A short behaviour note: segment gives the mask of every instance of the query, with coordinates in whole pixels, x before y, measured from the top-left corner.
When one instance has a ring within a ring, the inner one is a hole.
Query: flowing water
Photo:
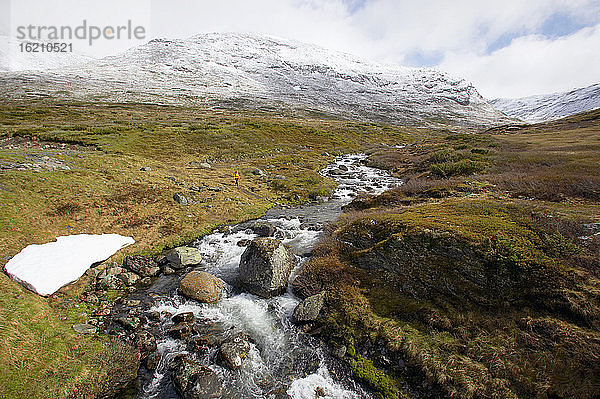
[[[299,300],[289,289],[281,296],[265,299],[240,291],[232,286],[244,247],[237,244],[241,241],[254,239],[256,235],[248,227],[249,223],[243,223],[222,231],[216,231],[193,244],[203,255],[202,269],[219,277],[226,282],[226,295],[216,304],[203,304],[184,298],[177,293],[177,283],[182,276],[163,276],[144,294],[152,296],[151,312],[162,315],[155,333],[161,358],[156,371],[146,373],[137,397],[152,398],[170,398],[177,397],[170,378],[168,366],[173,357],[180,353],[187,353],[212,369],[224,380],[224,398],[277,398],[314,399],[318,394],[325,398],[370,398],[370,394],[350,378],[347,366],[328,354],[322,343],[299,330],[289,319]],[[322,170],[321,174],[335,179],[338,185],[331,199],[325,203],[288,209],[271,210],[262,218],[276,227],[275,237],[291,247],[296,255],[296,265],[290,278],[291,282],[322,233],[322,225],[337,218],[341,212],[341,207],[361,193],[380,193],[402,183],[383,171],[365,166],[366,154],[339,156],[335,162]],[[215,361],[216,349],[201,353],[191,353],[183,341],[171,338],[164,331],[173,324],[169,315],[191,311],[207,330],[240,331],[251,337],[251,349],[241,369],[234,371],[221,367]]]

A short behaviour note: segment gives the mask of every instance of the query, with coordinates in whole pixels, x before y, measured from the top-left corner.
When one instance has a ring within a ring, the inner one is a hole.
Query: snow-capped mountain
[[[545,95],[541,95],[512,99],[496,99],[489,101],[495,108],[507,114],[508,116],[521,119],[528,122],[539,122],[557,119],[582,112],[600,108],[600,84],[595,84],[588,87],[574,90],[567,92]]]
[[[0,83],[5,97],[16,99],[43,97],[56,97],[79,100],[118,102],[144,102],[182,104],[197,104],[266,109],[270,111],[315,111],[342,116],[407,123],[432,123],[448,121],[465,125],[488,125],[506,123],[509,119],[489,105],[469,83],[429,68],[418,69],[377,63],[312,45],[255,34],[229,34],[215,33],[174,40],[156,39],[117,56],[108,57],[82,66],[42,71],[0,72]]]

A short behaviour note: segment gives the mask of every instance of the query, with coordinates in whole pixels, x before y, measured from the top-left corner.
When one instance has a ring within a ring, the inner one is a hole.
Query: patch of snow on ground
[[[91,265],[107,259],[120,249],[134,243],[134,239],[116,234],[108,234],[96,235],[82,234],[58,237],[56,241],[40,245],[35,244],[29,245],[11,259],[4,267],[7,274],[14,280],[40,295],[51,295],[63,286],[80,278]]]

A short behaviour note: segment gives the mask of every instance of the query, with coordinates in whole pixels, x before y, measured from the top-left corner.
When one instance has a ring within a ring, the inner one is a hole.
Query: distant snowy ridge
[[[574,90],[567,92],[545,95],[541,95],[512,99],[496,99],[489,101],[495,108],[503,112],[508,116],[521,119],[527,122],[539,122],[553,120],[582,112],[600,108],[600,84],[595,84],[588,87]]]
[[[215,33],[174,40],[156,39],[123,53],[81,66],[48,71],[0,73],[0,80],[5,98],[18,99],[53,97],[87,101],[138,102],[254,108],[285,112],[297,110],[312,111],[348,117],[396,122],[423,123],[451,122],[466,125],[490,125],[506,123],[509,119],[489,105],[470,83],[429,68],[412,68],[377,63],[312,45],[255,34],[227,34]]]

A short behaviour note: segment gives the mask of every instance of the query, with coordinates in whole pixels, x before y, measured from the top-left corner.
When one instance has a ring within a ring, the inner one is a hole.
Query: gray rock
[[[294,264],[295,258],[290,249],[278,240],[270,238],[256,238],[248,245],[241,258],[239,269],[238,284],[248,291],[256,295],[267,298],[281,294],[285,291],[288,281],[289,276]]]
[[[208,163],[206,162],[202,162],[198,164],[199,167],[205,169],[210,169],[213,167]]]
[[[109,274],[102,278],[98,281],[98,285],[101,290],[118,290],[124,288],[124,284],[122,280],[116,275],[112,274]]]
[[[151,171],[151,167],[149,167],[145,166],[145,167],[140,168],[140,171]]]
[[[217,399],[222,397],[223,391],[222,382],[216,373],[209,368],[184,356],[179,356],[174,359],[171,365],[172,376],[174,385],[181,396],[185,399]]]
[[[139,255],[135,255],[131,256],[126,256],[123,263],[124,268],[141,276],[142,277],[152,277],[157,275],[160,273],[160,269],[155,261],[150,257],[143,256]]]
[[[295,323],[302,323],[311,322],[316,320],[323,306],[325,297],[324,292],[311,296],[305,299],[297,305],[293,312],[292,319]]]
[[[189,298],[205,303],[211,303],[220,300],[223,292],[224,282],[220,279],[207,272],[197,271],[192,271],[185,276],[180,282],[179,287],[179,292],[183,295]]]
[[[253,223],[250,227],[251,230],[260,237],[270,237],[274,235],[276,230],[275,226],[271,223],[266,221],[258,220],[257,221]]]
[[[132,272],[125,272],[118,275],[118,276],[121,280],[127,286],[132,286],[136,284],[140,279],[140,276]]]
[[[97,332],[97,328],[94,326],[90,324],[85,323],[83,324],[76,324],[71,327],[78,333],[81,334],[94,334]]]
[[[234,370],[242,367],[243,359],[246,357],[250,350],[250,345],[243,335],[239,335],[221,345],[218,354],[218,361],[224,366]]]
[[[142,357],[145,357],[157,350],[157,345],[155,337],[147,331],[140,331],[136,336],[135,343],[136,347],[141,351]]]
[[[182,339],[190,335],[192,331],[191,327],[188,323],[182,322],[180,322],[171,327],[167,330],[167,333],[174,338],[178,339]]]
[[[167,258],[170,263],[170,266],[175,269],[181,269],[187,267],[200,265],[202,258],[200,253],[197,248],[187,247],[179,247],[174,249],[168,253]]]
[[[175,193],[173,196],[173,200],[178,203],[182,205],[189,205],[189,203],[188,198],[181,193]]]
[[[140,327],[142,323],[140,318],[135,316],[130,316],[128,317],[121,317],[116,319],[116,322],[121,325],[124,329],[132,331],[135,331],[140,328]]]
[[[252,173],[253,174],[257,176],[263,176],[265,174],[261,169],[257,168],[253,170]]]

